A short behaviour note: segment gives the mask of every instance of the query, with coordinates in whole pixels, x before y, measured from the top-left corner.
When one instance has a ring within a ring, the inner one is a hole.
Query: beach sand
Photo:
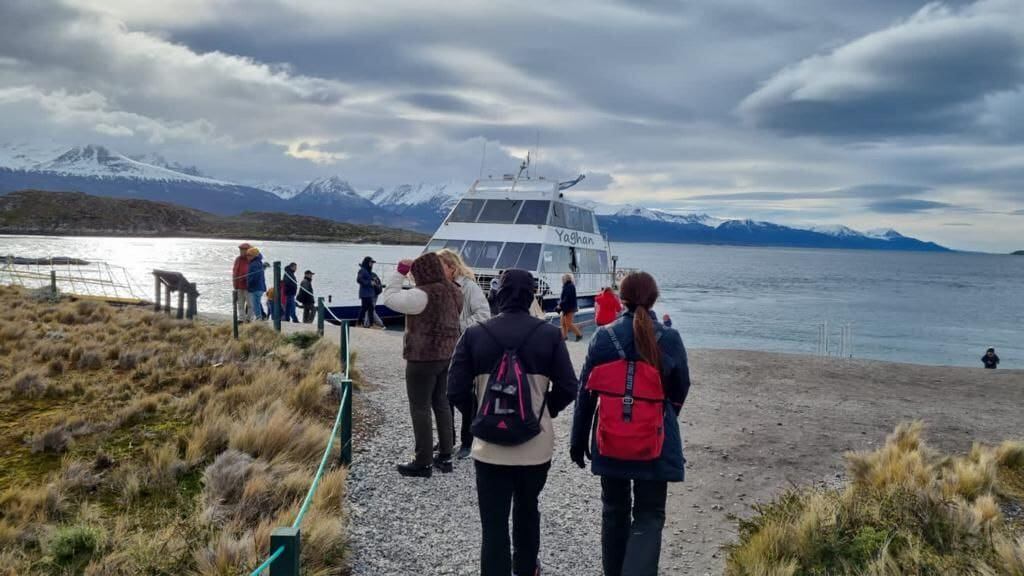
[[[736,517],[752,514],[751,504],[768,501],[792,486],[838,485],[844,475],[844,451],[876,448],[900,421],[924,419],[928,443],[952,453],[967,451],[973,441],[992,442],[1024,436],[1024,371],[937,367],[732,350],[691,350],[689,354],[693,385],[681,418],[687,464],[686,483],[670,484],[661,573],[720,574],[725,561],[722,546],[736,538]],[[477,570],[479,528],[471,464],[459,462],[455,473],[424,480],[400,479],[392,467],[411,456],[412,434],[405,397],[400,332],[352,329],[353,347],[366,388],[355,405],[372,429],[357,430],[356,460],[350,477],[354,574],[474,574]],[[568,460],[567,434],[571,411],[555,420],[558,443],[548,483],[542,498],[542,559],[548,574],[600,574],[600,480]],[[583,364],[586,341],[568,345],[577,369]],[[329,327],[328,335],[337,340],[337,327]]]

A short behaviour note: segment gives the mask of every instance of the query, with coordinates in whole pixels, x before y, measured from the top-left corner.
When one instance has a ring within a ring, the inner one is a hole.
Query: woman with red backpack
[[[655,576],[658,571],[668,483],[684,480],[684,463],[681,434],[677,419],[690,387],[686,350],[678,332],[659,323],[651,310],[659,296],[656,281],[646,272],[635,272],[623,279],[619,292],[627,311],[613,323],[598,329],[591,341],[581,376],[572,429],[570,453],[572,460],[581,468],[585,467],[585,457],[591,458],[592,473],[602,477],[602,562],[605,576]]]

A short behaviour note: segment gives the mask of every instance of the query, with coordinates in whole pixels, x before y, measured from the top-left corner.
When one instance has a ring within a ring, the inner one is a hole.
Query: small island
[[[181,237],[225,238],[238,239],[424,245],[430,237],[418,232],[381,226],[352,224],[308,216],[281,213],[251,212],[228,216],[214,214],[169,203],[137,199],[100,197],[78,192],[56,192],[25,190],[0,196],[0,234],[21,235]]]
[[[1011,255],[1024,256],[1024,250],[1017,250],[1019,251],[1012,252]]]

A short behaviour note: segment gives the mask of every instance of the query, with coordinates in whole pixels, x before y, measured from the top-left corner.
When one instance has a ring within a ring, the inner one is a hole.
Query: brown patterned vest
[[[451,357],[461,333],[459,321],[462,305],[462,293],[457,285],[447,280],[439,258],[433,253],[425,253],[415,260],[412,266],[412,273],[416,283],[416,288],[426,293],[428,297],[428,304],[421,314],[406,316],[403,357],[406,361],[448,361]]]

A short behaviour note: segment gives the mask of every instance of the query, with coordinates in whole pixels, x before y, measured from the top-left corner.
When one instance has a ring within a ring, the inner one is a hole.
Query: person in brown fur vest
[[[397,465],[398,472],[403,476],[430,477],[434,468],[443,473],[452,472],[453,431],[452,418],[446,395],[449,362],[461,332],[459,320],[462,307],[462,294],[460,288],[448,279],[441,261],[436,253],[426,253],[414,260],[402,260],[380,297],[381,304],[406,315],[406,327],[404,336],[403,357],[406,361],[406,384],[415,439],[415,459],[410,463]],[[431,411],[438,431],[438,457],[433,456],[433,437]],[[403,284],[410,271],[415,284],[414,288],[403,291]]]

